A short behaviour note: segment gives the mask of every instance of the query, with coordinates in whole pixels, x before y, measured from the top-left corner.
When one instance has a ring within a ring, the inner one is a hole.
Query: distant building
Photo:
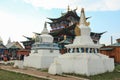
[[[23,49],[22,45],[18,42],[17,41],[15,42],[16,41],[11,42],[10,37],[6,46],[8,53],[6,54],[10,56],[9,57],[12,59],[18,59],[18,55],[17,54],[18,50],[19,50]]]
[[[4,55],[8,53],[7,50],[6,46],[4,45],[1,37],[0,38],[0,60],[4,60]]]
[[[23,48],[22,46],[19,42],[15,41],[17,42],[13,41],[12,43],[10,38],[9,38],[7,43],[8,44],[4,45],[1,37],[0,38],[0,60],[2,60],[6,61],[12,59],[18,59],[18,53],[17,55],[18,50],[24,49]]]
[[[116,40],[117,42],[113,44],[106,46],[102,47],[100,50],[101,53],[107,55],[111,58],[114,58],[114,60],[116,63],[120,63],[120,38]]]

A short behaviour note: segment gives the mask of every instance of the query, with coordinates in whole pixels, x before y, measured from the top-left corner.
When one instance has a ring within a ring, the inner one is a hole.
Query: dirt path
[[[87,79],[75,77],[70,76],[66,76],[62,75],[64,76],[52,75],[46,72],[43,72],[39,70],[31,68],[23,69],[16,69],[11,66],[0,65],[0,69],[2,69],[10,71],[17,72],[21,73],[26,74],[37,77],[46,78],[52,80],[87,80]]]

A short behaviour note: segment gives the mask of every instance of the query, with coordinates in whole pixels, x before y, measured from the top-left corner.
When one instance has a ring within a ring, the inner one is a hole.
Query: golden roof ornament
[[[79,27],[79,23],[77,23],[75,29],[74,28],[75,34],[76,36],[80,36],[81,35],[81,31]]]

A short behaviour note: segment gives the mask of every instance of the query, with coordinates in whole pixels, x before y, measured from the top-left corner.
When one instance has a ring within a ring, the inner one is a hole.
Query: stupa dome
[[[42,31],[40,36],[38,37],[42,39],[40,40],[43,42],[53,43],[53,37],[52,36],[48,34],[48,30],[46,26],[46,21],[44,27],[43,31]]]
[[[35,40],[36,42],[45,43],[43,42],[49,43],[53,43],[53,37],[48,33],[48,29],[46,27],[46,23],[45,23],[44,27],[41,33],[41,35],[36,35]]]
[[[41,41],[44,42],[53,43],[53,37],[51,35],[47,34],[42,34],[41,36],[40,34]]]

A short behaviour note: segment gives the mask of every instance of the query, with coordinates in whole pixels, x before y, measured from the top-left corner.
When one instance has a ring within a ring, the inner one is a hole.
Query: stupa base
[[[56,64],[56,62],[60,64],[62,69],[62,72],[65,73],[72,73],[85,75],[87,76],[99,74],[107,72],[112,72],[114,69],[114,59],[108,57],[108,56],[98,53],[97,54],[91,53],[67,53],[63,55],[62,55],[57,58],[56,57],[54,61]],[[53,65],[49,66],[52,68]],[[51,73],[50,71],[49,73]]]
[[[53,63],[55,57],[58,57],[55,55],[47,55],[49,56],[45,55],[30,55],[32,56],[25,57],[24,60],[24,64],[23,65],[27,67],[31,67],[39,69],[44,69],[49,68],[50,64]]]

